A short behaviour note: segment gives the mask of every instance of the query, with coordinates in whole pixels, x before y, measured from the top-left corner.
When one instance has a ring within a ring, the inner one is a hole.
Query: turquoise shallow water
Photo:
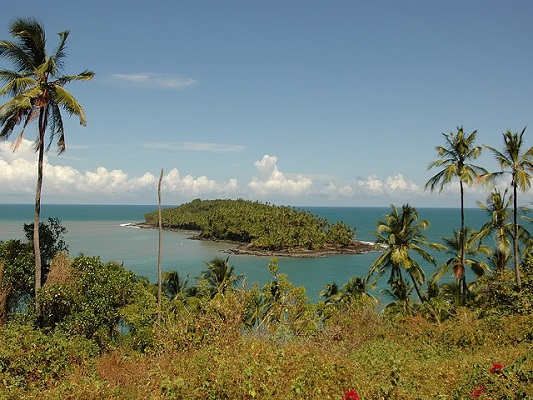
[[[99,255],[103,261],[116,261],[138,274],[155,282],[157,274],[157,254],[158,232],[154,230],[129,227],[123,224],[143,221],[145,213],[156,210],[156,206],[130,205],[46,205],[42,205],[42,220],[52,217],[59,218],[67,229],[66,240],[71,257],[81,253],[92,256]],[[369,267],[377,257],[377,252],[358,255],[335,255],[312,259],[303,259],[284,257],[278,259],[281,273],[287,274],[289,280],[299,286],[305,286],[311,301],[317,301],[325,284],[335,282],[341,286],[352,276],[365,276]],[[205,263],[215,257],[227,257],[223,251],[230,245],[188,239],[188,233],[164,231],[163,236],[162,270],[177,270],[182,275],[188,275],[191,283],[205,268]],[[342,220],[348,225],[356,228],[356,239],[373,242],[376,221],[389,212],[391,208],[327,207],[304,207],[314,214],[333,222]],[[33,221],[33,205],[0,205],[0,240],[23,239],[23,224]],[[452,236],[452,230],[459,226],[459,209],[420,208],[419,212],[421,219],[427,219],[432,223],[426,234],[430,241],[440,242],[442,236]],[[230,255],[230,262],[239,274],[245,274],[247,285],[255,281],[262,285],[271,278],[267,269],[269,257],[243,256]],[[486,216],[478,209],[466,209],[467,225],[476,228],[481,226]],[[441,263],[447,258],[446,254],[434,253],[437,260]],[[427,266],[427,274],[434,268]],[[377,289],[384,288],[385,281]]]

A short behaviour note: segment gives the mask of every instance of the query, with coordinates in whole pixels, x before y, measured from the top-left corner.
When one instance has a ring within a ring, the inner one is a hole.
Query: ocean
[[[146,213],[157,210],[157,206],[149,205],[55,205],[43,204],[41,208],[42,221],[46,221],[49,217],[58,218],[67,230],[65,239],[72,257],[82,254],[88,256],[99,256],[104,262],[111,261],[122,263],[124,267],[153,282],[157,281],[157,257],[158,231],[154,229],[140,229],[126,224],[143,221]],[[320,299],[319,294],[326,284],[335,282],[341,287],[352,276],[366,276],[370,265],[379,257],[377,251],[358,255],[332,255],[320,258],[304,259],[285,257],[278,257],[279,272],[286,274],[289,280],[298,286],[304,286],[311,301],[315,302]],[[206,267],[205,263],[216,257],[226,258],[229,254],[222,252],[232,245],[189,239],[190,234],[183,232],[164,231],[162,243],[162,270],[177,270],[181,276],[189,276],[189,283],[194,284],[195,280]],[[341,221],[356,229],[356,240],[373,241],[376,222],[389,212],[391,208],[357,207],[299,207],[331,222]],[[429,229],[425,231],[428,241],[441,242],[442,236],[452,236],[454,230],[460,227],[460,210],[451,208],[418,208],[420,219],[427,219],[431,223]],[[23,224],[33,222],[33,205],[0,204],[0,241],[12,239],[24,239]],[[247,287],[257,281],[261,286],[271,278],[268,269],[269,257],[230,255],[229,263],[235,266],[236,274],[244,274]],[[466,226],[478,229],[486,220],[486,214],[480,209],[465,209]],[[444,262],[450,256],[441,252],[432,252],[438,263]],[[386,276],[376,288],[375,294],[379,296],[379,291],[386,287]],[[427,276],[432,272],[434,266],[424,266]]]

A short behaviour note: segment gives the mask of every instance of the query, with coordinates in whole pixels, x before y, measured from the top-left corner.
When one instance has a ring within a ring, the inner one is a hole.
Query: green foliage
[[[533,254],[529,254],[524,262],[520,265],[520,270],[522,278],[522,289],[518,291],[512,272],[507,269],[501,272],[480,278],[477,284],[477,293],[476,304],[478,312],[482,315],[500,314],[503,315],[518,314],[529,315],[533,314]]]
[[[316,306],[309,303],[304,287],[295,287],[293,283],[289,282],[285,274],[278,274],[279,267],[276,258],[269,262],[269,269],[272,275],[272,280],[264,285],[260,291],[256,285],[249,292],[244,318],[247,328],[252,332],[264,334],[270,337],[287,339],[294,337],[305,336],[317,331],[320,324],[320,319],[318,315]]]
[[[10,33],[16,41],[10,42],[3,39],[0,43],[0,55],[3,59],[13,63],[15,70],[1,69],[0,78],[6,84],[0,91],[0,95],[14,96],[1,107],[3,111],[0,116],[0,137],[8,138],[16,126],[22,124],[21,139],[27,125],[39,115],[38,122],[41,141],[37,146],[40,153],[45,151],[44,136],[46,129],[50,129],[50,143],[56,138],[59,153],[65,150],[65,133],[61,110],[65,110],[70,115],[78,116],[81,125],[85,125],[86,121],[84,110],[75,98],[63,87],[68,83],[76,81],[89,80],[94,76],[93,72],[86,70],[76,75],[66,76],[63,71],[66,54],[66,45],[69,32],[65,31],[59,33],[60,40],[53,52],[47,52],[44,27],[36,20],[32,18],[15,18],[10,25]]]
[[[162,209],[162,223],[164,227],[195,230],[200,231],[200,237],[207,239],[222,240],[250,243],[259,248],[269,250],[278,250],[296,248],[303,248],[316,250],[328,245],[346,246],[352,243],[355,231],[341,222],[330,224],[324,219],[319,218],[308,212],[285,206],[278,206],[242,200],[197,200],[184,204],[176,208]],[[158,216],[156,211],[145,216],[147,222],[156,223]]]
[[[485,399],[526,399],[530,398],[533,388],[533,351],[531,351],[511,364],[512,365],[505,365],[498,363],[474,364],[470,371],[466,375],[459,386],[455,391],[452,398],[457,399],[462,399],[467,397]]]
[[[377,298],[370,294],[371,287],[366,278],[357,277],[353,276],[339,289],[338,285],[334,282],[331,284],[326,284],[325,289],[320,292],[320,296],[324,298],[324,302],[318,304],[320,312],[324,317],[328,317],[331,308],[336,309],[343,309],[346,307],[355,303],[373,308],[378,304]]]
[[[162,274],[162,280],[163,290],[166,297],[170,300],[180,299],[185,300],[186,295],[189,291],[187,286],[188,284],[188,275],[185,279],[180,276],[178,271],[164,271]]]
[[[152,347],[154,352],[158,353],[171,351],[175,349],[183,350],[199,348],[214,343],[231,343],[241,336],[243,327],[243,309],[245,304],[243,291],[237,290],[230,290],[223,294],[218,292],[213,298],[209,289],[200,288],[195,297],[187,297],[187,301],[163,302],[162,316],[160,325],[155,329]]]
[[[11,240],[4,242],[0,242],[0,262],[3,267],[3,278],[1,284],[4,288],[9,288],[9,294],[7,297],[7,311],[12,312],[24,310],[29,302],[34,297],[35,283],[35,267],[33,247],[33,224],[24,224],[24,231],[28,242],[23,242],[19,240]],[[47,223],[41,222],[39,226],[40,244],[43,272],[42,276],[44,281],[47,277],[51,262],[55,255],[68,249],[64,239],[66,230],[58,219],[54,218],[49,218]]]
[[[125,269],[119,264],[112,262],[103,264],[98,257],[87,257],[81,256],[71,261],[70,267],[72,271],[72,281],[64,284],[45,285],[42,290],[41,308],[43,317],[43,322],[46,326],[81,335],[94,340],[102,347],[106,348],[117,335],[120,321],[120,309],[131,302],[137,278],[134,273]]]
[[[11,312],[23,310],[33,295],[34,287],[34,264],[33,247],[31,243],[25,243],[18,240],[10,240],[5,242],[0,242],[0,261],[3,271],[2,287],[7,289],[6,307],[6,311]]]
[[[158,310],[157,305],[156,286],[151,284],[145,279],[140,279],[133,287],[127,304],[120,308],[120,318],[127,330],[126,334],[120,339],[123,344],[136,350],[147,351],[154,346],[154,331],[158,328],[155,324]],[[162,301],[163,307],[167,305],[166,301]]]
[[[200,278],[205,280],[211,290],[213,296],[219,293],[224,294],[228,289],[232,289],[243,277],[243,275],[237,276],[234,273],[234,266],[229,264],[229,256],[225,260],[217,257],[207,263],[207,270],[202,271]]]
[[[20,390],[28,389],[32,387],[45,387],[51,381],[61,379],[76,366],[84,366],[96,357],[99,353],[97,346],[91,341],[71,333],[57,331],[47,334],[43,331],[24,324],[10,323],[0,329],[1,340],[0,345],[0,396],[5,398],[2,394],[2,386],[5,395],[11,392],[15,399],[17,393],[24,394]]]
[[[387,304],[384,309],[384,313],[387,315],[397,317],[404,317],[412,315],[417,309],[417,305],[414,301],[411,295],[413,287],[404,280],[400,278],[394,278],[389,282],[390,286],[390,289],[384,289],[381,291],[393,300]]]
[[[384,216],[384,220],[377,222],[376,243],[384,247],[383,251],[376,261],[372,264],[368,273],[367,279],[377,274],[376,281],[386,273],[390,271],[389,283],[393,290],[399,290],[399,285],[403,284],[404,279],[402,274],[405,272],[411,279],[420,301],[424,300],[420,287],[425,281],[425,273],[414,254],[429,263],[435,265],[435,260],[424,248],[440,249],[444,248],[441,244],[427,242],[422,231],[427,229],[429,225],[429,220],[419,220],[418,210],[406,203],[399,211],[395,206],[391,205],[391,213]],[[393,283],[397,287],[392,287]],[[406,292],[406,288],[401,289]]]
[[[41,254],[41,258],[43,267],[43,284],[50,266],[50,264],[55,255],[63,251],[68,251],[68,247],[64,240],[64,236],[67,232],[67,229],[61,225],[61,221],[56,218],[48,218],[48,223],[42,222],[39,223],[39,246]],[[24,224],[24,230],[25,236],[28,242],[32,244],[34,231],[34,223],[29,224]]]
[[[437,283],[440,279],[451,271],[457,282],[460,283],[466,267],[469,267],[474,274],[478,277],[490,272],[490,267],[483,261],[479,261],[476,257],[480,255],[489,256],[492,250],[487,246],[479,243],[479,239],[478,232],[470,228],[465,228],[462,235],[454,229],[453,233],[453,237],[444,237],[442,238],[446,246],[446,252],[452,256],[435,269],[430,279],[433,283]],[[464,250],[464,255],[462,256]]]

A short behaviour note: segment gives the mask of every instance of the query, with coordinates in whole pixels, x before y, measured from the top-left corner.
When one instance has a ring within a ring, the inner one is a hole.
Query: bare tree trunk
[[[162,228],[161,205],[161,186],[163,175],[163,167],[161,171],[158,184],[158,226],[159,230],[158,251],[158,296],[157,300],[158,306],[158,315],[157,319],[159,325],[161,317],[161,308],[162,286],[161,261],[162,239]]]

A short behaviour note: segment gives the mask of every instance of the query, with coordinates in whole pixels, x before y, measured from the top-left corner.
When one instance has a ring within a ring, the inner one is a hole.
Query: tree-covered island
[[[236,254],[247,254],[281,256],[316,257],[328,254],[352,254],[374,250],[374,245],[354,240],[355,230],[341,221],[333,223],[314,215],[310,212],[287,206],[278,206],[267,203],[254,202],[240,199],[236,200],[204,200],[196,199],[191,202],[172,208],[162,209],[162,226],[166,229],[192,230],[198,232],[195,238],[206,240],[235,242],[239,245],[229,251]],[[144,215],[146,222],[138,225],[145,227],[153,227],[158,225],[158,211]]]

